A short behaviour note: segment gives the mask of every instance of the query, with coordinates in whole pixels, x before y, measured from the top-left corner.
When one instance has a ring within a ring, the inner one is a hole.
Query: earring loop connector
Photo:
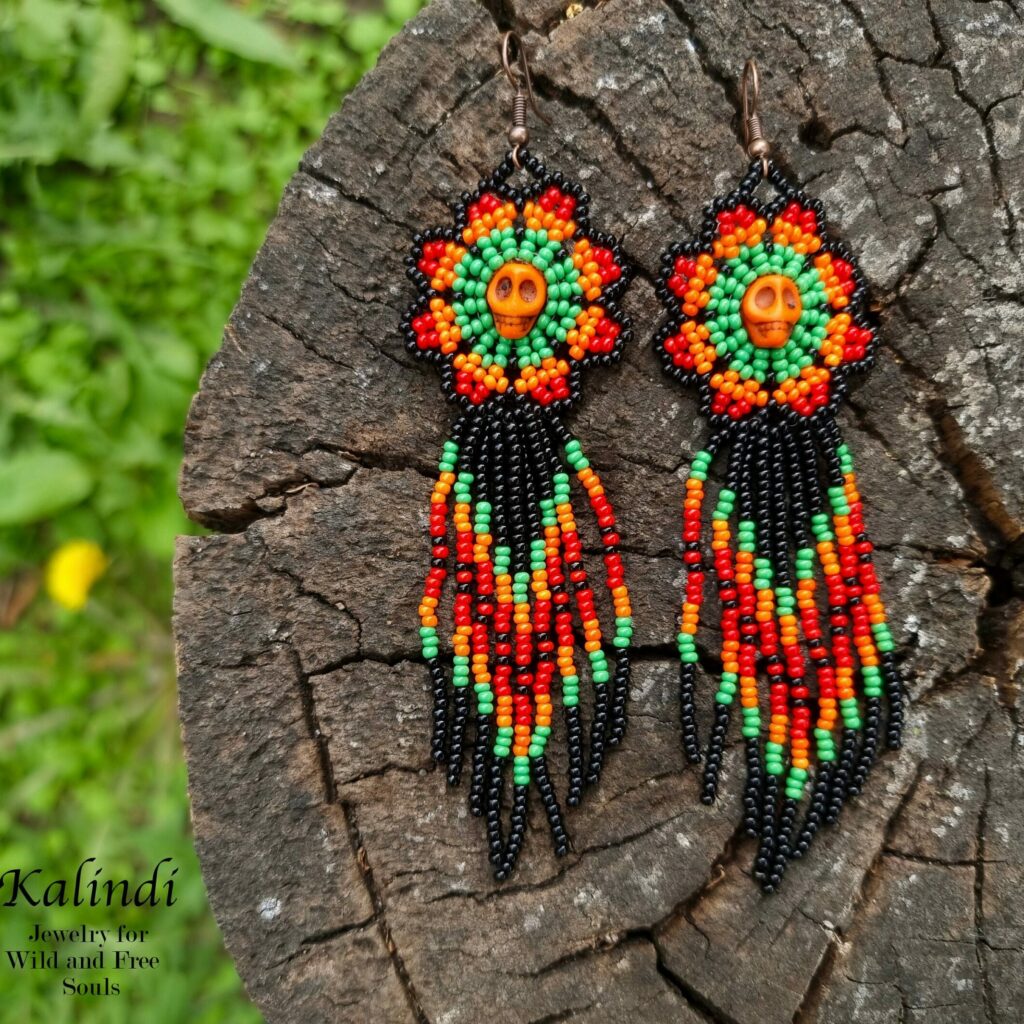
[[[512,149],[512,159],[517,169],[521,167],[519,156],[520,151],[529,142],[529,133],[526,122],[527,104],[542,121],[550,123],[548,118],[539,110],[533,88],[533,84],[525,49],[519,35],[512,31],[506,31],[501,38],[501,61],[506,78],[515,90],[512,123],[507,136]]]
[[[748,156],[761,159],[763,173],[767,176],[769,169],[768,159],[771,148],[764,135],[758,111],[758,106],[760,91],[760,82],[758,68],[753,58],[749,58],[744,65],[741,82],[742,110],[744,133],[744,145]]]

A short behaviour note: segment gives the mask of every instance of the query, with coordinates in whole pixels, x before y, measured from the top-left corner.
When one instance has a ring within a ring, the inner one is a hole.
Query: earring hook
[[[749,58],[744,65],[741,82],[742,108],[745,150],[751,158],[760,158],[763,172],[767,177],[769,170],[769,155],[771,148],[764,136],[758,109],[760,90],[760,80],[757,65],[753,58]]]
[[[529,142],[529,133],[526,123],[527,104],[544,123],[550,123],[549,119],[539,110],[533,88],[532,78],[525,49],[519,35],[512,31],[506,31],[501,38],[501,56],[502,66],[507,79],[515,90],[513,101],[513,120],[507,136],[512,149],[512,159],[517,169],[521,167],[519,156],[520,151]]]

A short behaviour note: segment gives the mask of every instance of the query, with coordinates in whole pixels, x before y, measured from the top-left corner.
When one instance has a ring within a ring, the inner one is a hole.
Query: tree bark
[[[1020,3],[755,0],[609,0],[567,18],[563,0],[435,0],[389,47],[305,157],[291,182],[191,410],[180,493],[191,517],[217,533],[179,541],[176,613],[181,703],[197,847],[214,911],[250,994],[270,1022],[640,1022],[989,1024],[1018,1020],[1024,993],[1024,756],[1016,701],[1024,656],[1021,573],[1024,181],[1021,80],[1024,40]],[[747,55],[760,61],[765,127],[781,162],[818,197],[860,260],[881,305],[883,347],[875,370],[855,388],[840,421],[854,451],[910,694],[906,747],[879,759],[865,791],[768,897],[749,879],[752,845],[737,833],[741,751],[728,755],[719,804],[705,808],[680,746],[674,649],[681,469],[707,436],[695,398],[662,376],[649,342],[662,311],[651,286],[663,248],[692,234],[704,205],[745,171],[735,128],[739,72]],[[568,818],[575,849],[559,861],[535,820],[515,877],[501,885],[491,879],[482,827],[429,761],[430,689],[417,653],[416,606],[427,555],[423,513],[451,415],[432,369],[407,358],[398,324],[413,295],[402,262],[416,230],[449,221],[447,205],[502,159],[510,95],[497,62],[497,29],[514,26],[525,36],[548,126],[535,125],[531,149],[591,192],[594,225],[619,235],[640,273],[626,295],[636,334],[620,368],[590,372],[573,424],[617,503],[638,621],[630,729],[598,786]]]

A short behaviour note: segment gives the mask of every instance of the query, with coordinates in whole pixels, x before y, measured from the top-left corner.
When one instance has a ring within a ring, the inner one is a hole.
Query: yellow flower
[[[64,543],[51,556],[45,569],[45,586],[50,597],[61,606],[74,611],[80,610],[86,603],[91,588],[108,567],[108,560],[101,548],[93,541],[77,540]]]

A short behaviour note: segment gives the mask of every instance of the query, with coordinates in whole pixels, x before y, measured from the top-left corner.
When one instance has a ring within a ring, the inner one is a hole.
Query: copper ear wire
[[[755,61],[750,57],[745,64],[741,81],[743,128],[744,126],[744,146],[749,157],[761,159],[763,172],[767,176],[769,169],[768,159],[771,148],[764,135],[758,111],[760,88],[759,72]]]
[[[529,140],[529,133],[526,121],[527,105],[531,108],[542,121],[549,124],[549,120],[538,108],[533,88],[531,75],[525,49],[518,34],[512,31],[506,31],[501,38],[501,61],[506,78],[516,91],[513,98],[512,123],[507,136],[512,149],[512,160],[517,169],[522,167],[518,156]]]

